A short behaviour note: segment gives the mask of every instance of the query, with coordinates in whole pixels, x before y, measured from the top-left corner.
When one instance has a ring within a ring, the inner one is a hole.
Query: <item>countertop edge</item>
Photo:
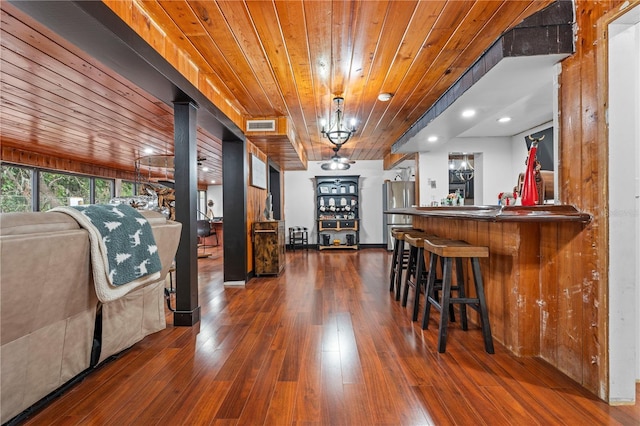
[[[463,206],[455,207],[451,206],[435,207],[416,207],[387,210],[384,214],[400,214],[416,216],[455,219],[464,219],[480,221],[501,222],[570,222],[589,223],[592,218],[590,214],[578,210],[572,205],[538,205],[534,206]]]

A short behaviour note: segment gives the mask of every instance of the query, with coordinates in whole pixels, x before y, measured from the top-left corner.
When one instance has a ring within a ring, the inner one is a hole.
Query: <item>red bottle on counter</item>
[[[537,140],[532,142],[527,159],[527,167],[525,173],[521,195],[521,204],[524,206],[530,206],[538,204],[538,193],[536,183],[535,171],[536,161],[536,154],[538,142]]]

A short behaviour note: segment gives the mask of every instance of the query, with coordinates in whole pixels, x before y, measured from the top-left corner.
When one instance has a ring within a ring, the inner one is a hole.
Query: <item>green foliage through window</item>
[[[121,185],[120,196],[121,197],[131,197],[135,195],[134,188],[134,183],[132,182],[122,181]]]
[[[110,179],[63,173],[45,170],[33,167],[20,166],[7,163],[0,163],[0,212],[25,212],[34,211],[37,207],[33,205],[34,193],[33,181],[36,174],[39,180],[39,192],[36,196],[39,204],[39,211],[46,211],[57,206],[96,203],[107,203],[113,198],[114,190],[114,180]],[[122,182],[122,192],[132,197],[135,186],[133,182]],[[91,197],[90,186],[93,179],[94,187],[93,201]]]
[[[32,169],[7,165],[0,165],[1,172],[0,183],[1,192],[0,193],[0,212],[19,212],[32,211]]]
[[[99,178],[94,179],[95,190],[94,188],[95,204],[105,204],[109,202],[113,198],[112,193],[113,181]]]
[[[90,178],[82,176],[42,171],[40,174],[40,211],[46,211],[54,207],[66,205],[90,204]]]

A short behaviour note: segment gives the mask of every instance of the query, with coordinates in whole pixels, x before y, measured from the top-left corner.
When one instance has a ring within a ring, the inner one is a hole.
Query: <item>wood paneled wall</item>
[[[253,255],[252,232],[253,223],[264,219],[263,213],[268,192],[264,189],[248,185],[247,192],[247,228],[246,232],[247,244],[247,273],[253,271]],[[251,183],[251,154],[255,155],[268,165],[267,156],[258,147],[247,140],[247,162],[246,169],[249,174],[247,182]],[[267,180],[268,178],[268,169],[267,171]]]

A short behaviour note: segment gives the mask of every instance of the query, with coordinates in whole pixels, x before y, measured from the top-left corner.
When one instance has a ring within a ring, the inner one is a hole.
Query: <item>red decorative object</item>
[[[526,164],[527,168],[526,169],[522,188],[521,199],[521,204],[524,206],[530,206],[538,204],[538,192],[536,184],[536,155],[538,140],[534,140],[531,145]]]
[[[515,203],[518,197],[518,193],[514,191],[515,192],[502,192],[498,194],[499,204],[499,205],[506,206],[515,205]]]

